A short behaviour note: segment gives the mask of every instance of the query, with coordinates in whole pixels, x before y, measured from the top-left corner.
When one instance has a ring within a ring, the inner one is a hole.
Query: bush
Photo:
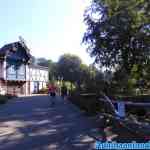
[[[39,90],[38,94],[47,94],[48,92],[48,88],[44,88],[40,90]]]
[[[0,104],[5,104],[7,102],[8,98],[7,96],[0,95]]]
[[[89,93],[83,94],[75,93],[71,95],[69,99],[70,101],[76,105],[82,110],[84,111],[90,115],[95,115],[98,111],[99,113],[100,108],[100,104],[97,100],[97,95],[95,94]]]
[[[5,95],[0,95],[0,104],[5,104],[8,100],[9,99],[16,97],[17,96],[13,96],[9,94]]]

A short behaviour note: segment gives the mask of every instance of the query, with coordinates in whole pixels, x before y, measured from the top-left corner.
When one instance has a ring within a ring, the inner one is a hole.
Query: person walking
[[[63,86],[61,88],[61,95],[64,100],[67,95],[67,88],[64,83]]]
[[[49,84],[48,92],[49,90],[49,94],[51,98],[51,105],[54,105],[55,103],[55,99],[57,88],[53,82],[50,86]]]

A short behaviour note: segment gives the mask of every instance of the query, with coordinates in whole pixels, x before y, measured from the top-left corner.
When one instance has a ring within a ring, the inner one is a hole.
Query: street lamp
[[[58,83],[57,81],[59,88],[59,93],[61,93],[61,90],[63,78],[64,77],[58,76],[57,80],[58,78]]]

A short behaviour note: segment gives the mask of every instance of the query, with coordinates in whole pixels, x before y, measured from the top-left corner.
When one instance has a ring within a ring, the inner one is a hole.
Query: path
[[[89,150],[93,149],[95,141],[94,136],[98,131],[98,130],[92,120],[84,116],[80,112],[75,106],[70,103],[65,103],[61,98],[57,98],[56,105],[55,107],[50,107],[49,100],[47,96],[35,96],[33,97],[23,97],[12,101],[5,105],[0,106],[0,150]]]

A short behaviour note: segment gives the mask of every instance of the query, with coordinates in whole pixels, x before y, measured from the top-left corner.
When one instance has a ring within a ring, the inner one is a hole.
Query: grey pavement
[[[47,96],[35,96],[33,97],[23,97],[11,100],[6,104],[0,106],[0,150],[89,150],[93,149],[96,139],[97,135],[100,131],[93,119],[85,116],[74,105],[67,101],[67,103],[59,97],[56,98],[56,103],[54,107],[50,107],[50,98]]]

